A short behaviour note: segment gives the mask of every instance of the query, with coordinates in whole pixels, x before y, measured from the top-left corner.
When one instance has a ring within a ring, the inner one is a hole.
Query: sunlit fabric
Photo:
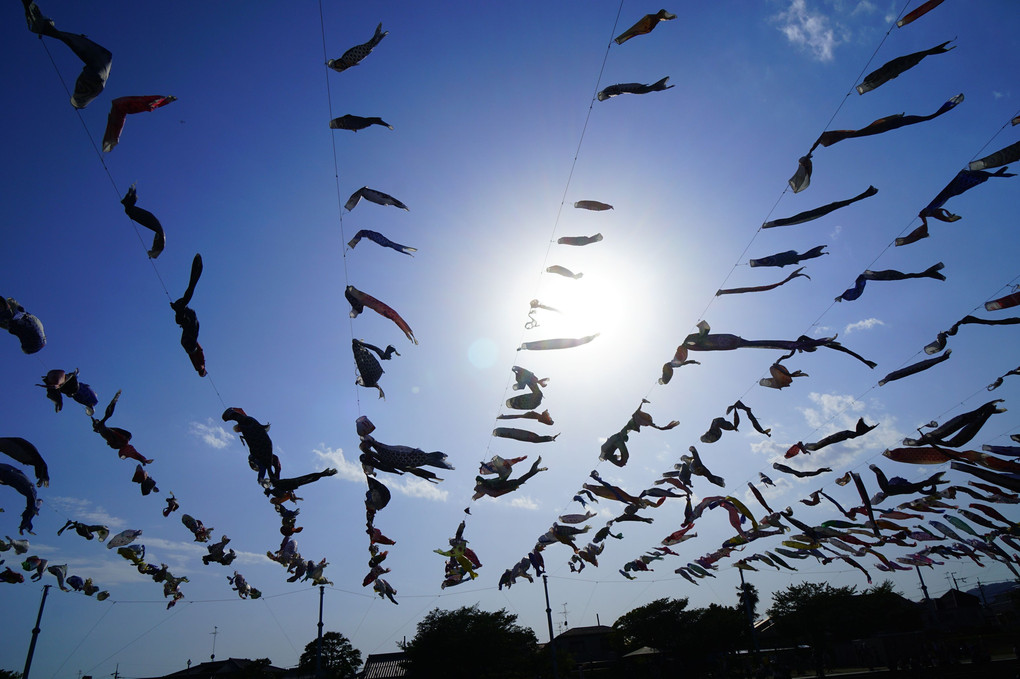
[[[145,112],[150,112],[171,103],[178,98],[172,96],[159,95],[123,96],[112,101],[107,124],[102,143],[103,152],[110,152],[118,144],[126,122],[127,115]]]

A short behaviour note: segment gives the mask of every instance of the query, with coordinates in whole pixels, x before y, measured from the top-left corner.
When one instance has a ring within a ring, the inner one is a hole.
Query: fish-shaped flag
[[[968,170],[975,171],[983,170],[990,168],[1002,166],[1020,160],[1020,141],[1015,143],[980,159],[970,162],[968,166]]]
[[[366,186],[354,192],[345,203],[344,208],[349,211],[353,210],[363,197],[367,201],[384,206],[393,206],[406,211],[410,210],[405,204],[393,197],[385,193],[370,188]]]
[[[553,265],[546,268],[547,272],[574,279],[579,279],[583,277],[583,273],[574,273],[569,269],[560,265]]]
[[[531,419],[550,426],[554,424],[554,422],[547,409],[540,413],[532,410],[524,413],[516,414],[501,414],[497,416],[497,419],[503,420],[516,419]]]
[[[799,254],[794,250],[789,250],[760,258],[748,260],[751,267],[784,267],[788,265],[793,265],[805,260],[814,258],[829,254],[823,251],[826,245],[822,245],[813,248],[803,253]]]
[[[895,58],[867,75],[862,82],[856,89],[861,95],[876,88],[900,75],[918,64],[927,56],[948,52],[956,47],[946,47],[952,40],[941,43],[931,48]]]
[[[924,433],[918,439],[908,438],[903,440],[903,445],[911,447],[930,445],[943,446],[949,448],[957,448],[966,444],[975,437],[983,426],[992,415],[1006,412],[1006,409],[998,405],[1002,400],[998,399],[986,403],[974,410],[958,415],[929,431]]]
[[[142,535],[142,531],[135,529],[127,529],[111,537],[107,545],[107,549],[113,549],[129,545]]]
[[[7,485],[25,497],[26,507],[22,513],[19,528],[19,535],[27,531],[31,534],[33,527],[33,518],[38,515],[40,506],[42,501],[38,499],[35,486],[21,470],[9,464],[0,463],[0,485]]]
[[[613,206],[599,201],[591,200],[583,200],[574,202],[574,208],[583,209],[591,211],[601,211],[612,210]]]
[[[193,259],[188,286],[183,296],[170,304],[175,314],[175,323],[182,329],[181,344],[200,377],[206,377],[206,372],[204,351],[198,341],[199,329],[200,325],[195,311],[188,306],[192,298],[203,270],[203,262],[200,254],[196,254]]]
[[[332,119],[329,124],[331,129],[347,130],[357,132],[373,125],[383,126],[393,131],[394,127],[378,117],[364,117],[348,114],[343,116]]]
[[[505,427],[497,427],[492,430],[492,435],[496,437],[505,438],[532,443],[542,443],[555,441],[559,434],[550,436],[546,435],[539,435],[530,431],[517,428]]]
[[[0,437],[0,452],[22,464],[32,466],[37,480],[37,486],[42,487],[49,486],[48,466],[36,447],[24,438],[16,437]]]
[[[953,451],[939,447],[904,447],[884,450],[883,455],[890,459],[901,463],[921,465],[933,465],[953,461],[968,462],[995,471],[1015,474],[1020,473],[1020,463],[1012,459],[1004,459],[981,451],[971,450]],[[985,448],[995,448],[986,444]],[[1000,454],[1012,454],[1009,452],[1004,452]]]
[[[800,267],[794,271],[783,280],[775,283],[765,285],[727,289],[720,289],[715,292],[716,296],[754,292],[768,291],[776,288],[796,278],[800,277],[811,278],[806,274],[802,273],[804,267]]]
[[[661,22],[676,19],[676,15],[671,13],[664,9],[660,9],[656,14],[647,14],[636,23],[613,40],[619,45],[636,36],[648,34]]]
[[[935,113],[927,115],[915,115],[895,114],[878,119],[863,128],[856,130],[829,130],[822,133],[809,152],[809,156],[819,145],[827,147],[846,139],[875,135],[883,133],[906,126],[928,121],[938,117],[951,110],[965,99],[962,93],[949,98]]]
[[[813,166],[810,153],[798,159],[798,168],[795,173],[788,181],[788,184],[795,195],[809,187],[813,168]]]
[[[165,234],[162,226],[158,219],[150,211],[136,207],[137,195],[134,183],[121,201],[126,213],[131,220],[154,232],[153,245],[147,253],[151,259],[156,259],[165,247]]]
[[[271,501],[275,504],[280,504],[287,500],[291,500],[296,501],[300,499],[293,495],[294,491],[300,487],[314,482],[324,478],[336,475],[339,471],[334,468],[327,468],[321,471],[305,474],[297,477],[281,478],[277,478],[270,487],[266,488],[264,492],[266,496],[273,496]]]
[[[936,340],[925,346],[924,350],[929,355],[937,353],[945,349],[948,337],[955,336],[959,329],[963,325],[985,325],[989,326],[1002,325],[1011,325],[1020,324],[1020,317],[1016,317],[1003,319],[984,319],[974,316],[968,315],[953,325],[949,330],[938,333]]]
[[[774,469],[802,478],[809,477],[832,471],[832,468],[824,467],[814,470],[797,470],[781,463],[776,462],[772,465]]]
[[[372,38],[368,41],[350,48],[338,59],[329,59],[326,63],[327,67],[338,72],[342,72],[347,69],[357,65],[371,52],[388,33],[388,31],[382,31],[382,23],[379,23]]]
[[[484,496],[499,497],[515,490],[528,480],[540,472],[547,471],[547,468],[540,467],[541,457],[539,456],[528,471],[521,476],[515,479],[500,475],[493,479],[488,479],[482,476],[476,476],[475,492],[471,499],[476,500]]]
[[[522,343],[517,350],[553,350],[577,347],[588,343],[594,340],[600,333],[598,333],[580,338],[561,338],[541,340]]]
[[[630,83],[622,83],[608,86],[598,93],[597,97],[599,101],[603,101],[612,97],[627,93],[632,94],[644,94],[652,92],[661,91],[674,87],[675,86],[666,84],[669,79],[669,75],[652,84]]]
[[[26,354],[32,354],[41,350],[46,345],[46,337],[42,323],[37,317],[29,313],[13,298],[6,298],[0,297],[0,328],[6,329],[9,333],[16,336],[19,340],[22,351]]]
[[[109,153],[119,142],[126,120],[127,115],[144,112],[150,112],[176,101],[177,97],[164,95],[144,95],[140,96],[132,96],[120,97],[112,101],[106,129],[102,143],[102,150]]]
[[[345,292],[345,296],[352,308],[350,317],[355,318],[367,307],[394,322],[404,333],[407,338],[414,344],[418,343],[410,327],[398,313],[389,306],[368,294],[356,289],[353,285],[347,285]]]
[[[274,481],[279,478],[279,465],[277,457],[273,452],[273,444],[268,432],[270,425],[261,423],[253,417],[247,415],[243,409],[236,407],[226,408],[222,416],[222,421],[235,421],[234,430],[239,433],[242,443],[248,447],[249,453],[249,463],[254,462],[260,485],[266,485],[265,479],[268,473],[270,481]]]
[[[153,460],[144,457],[131,445],[132,433],[122,428],[106,426],[106,422],[113,416],[118,401],[121,394],[121,390],[118,390],[107,407],[102,419],[91,418],[93,430],[100,435],[110,448],[116,450],[121,459],[133,458],[143,465],[151,463]]]
[[[940,271],[945,267],[941,261],[921,272],[913,273],[905,273],[895,270],[883,270],[877,271],[867,270],[858,276],[853,287],[849,288],[835,298],[836,302],[857,300],[863,293],[867,281],[896,281],[917,278],[929,278],[945,282],[946,278]]]
[[[427,452],[410,446],[385,444],[376,440],[370,436],[363,436],[362,441],[366,443],[361,449],[369,451],[375,466],[386,471],[397,470],[406,471],[423,466],[430,466],[450,470],[456,469],[447,461],[448,456],[440,451]]]
[[[1008,167],[1003,167],[995,172],[990,172],[983,170],[972,170],[968,169],[960,170],[957,174],[918,215],[922,220],[922,229],[927,227],[927,218],[931,217],[944,222],[955,222],[962,218],[948,211],[942,206],[951,198],[961,194],[985,182],[991,178],[1007,178],[1016,176],[1016,173],[1007,173]]]
[[[743,348],[758,348],[775,349],[791,352],[813,352],[819,347],[825,347],[845,353],[873,368],[876,364],[860,356],[837,342],[835,337],[811,338],[803,335],[794,340],[748,340],[732,334],[712,334],[710,325],[703,320],[697,324],[698,332],[688,335],[683,342],[683,346],[692,351],[728,351]]]
[[[560,244],[575,246],[583,246],[602,241],[603,237],[601,233],[597,233],[592,236],[567,236],[558,238],[557,243]]]
[[[990,391],[994,390],[1001,386],[1005,378],[1005,377],[1013,375],[1020,375],[1020,367],[1019,367],[1005,373],[1001,376],[996,379],[993,383],[989,384],[986,388],[989,392]]]
[[[928,0],[923,3],[897,21],[897,27],[902,27],[914,21],[941,4],[944,0]]]
[[[400,355],[392,345],[388,345],[385,350],[357,339],[352,339],[352,348],[359,375],[356,381],[356,385],[372,388],[376,388],[379,392],[379,398],[384,398],[384,392],[377,382],[384,372],[379,363],[371,352],[375,352],[382,360],[389,360],[393,354]]]
[[[85,36],[56,29],[53,20],[42,15],[35,1],[23,0],[28,24],[29,30],[41,36],[52,37],[66,44],[83,63],[83,68],[76,81],[71,100],[72,106],[81,110],[98,97],[104,89],[109,75],[112,63],[112,53]]]
[[[700,362],[688,359],[688,350],[684,345],[678,346],[673,358],[662,366],[661,376],[658,380],[658,383],[664,385],[669,383],[673,376],[674,369],[692,364],[700,365]]]
[[[350,249],[355,248],[362,238],[366,238],[380,245],[411,256],[418,250],[415,248],[403,245],[390,240],[378,232],[363,229],[358,231],[352,239],[347,244]]]
[[[790,217],[773,220],[763,223],[762,228],[772,228],[799,224],[814,220],[826,215],[836,210],[844,207],[877,194],[878,189],[873,186],[869,186],[865,191],[854,197],[847,199],[833,202],[823,206],[799,213]]]
[[[776,361],[769,369],[770,377],[759,379],[759,385],[764,387],[773,388],[779,390],[791,385],[795,377],[805,377],[809,375],[799,370],[792,372],[780,363]]]
[[[1008,295],[986,302],[985,301],[984,308],[988,311],[996,311],[1020,305],[1020,290],[1017,290]]]
[[[882,386],[889,382],[909,376],[928,369],[948,359],[952,351],[951,349],[947,349],[944,354],[938,357],[924,360],[919,362],[894,371],[885,376],[881,381],[877,385]]]

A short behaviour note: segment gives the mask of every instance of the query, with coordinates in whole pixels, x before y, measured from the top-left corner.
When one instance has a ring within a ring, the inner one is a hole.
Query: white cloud
[[[807,50],[819,61],[832,61],[834,47],[842,42],[836,35],[834,30],[830,25],[828,17],[818,12],[812,12],[807,6],[806,0],[791,0],[789,8],[775,17],[781,31],[791,43]]]
[[[867,14],[873,14],[877,9],[876,5],[868,0],[861,0],[854,8],[851,13],[852,15]]]
[[[520,508],[530,510],[537,510],[539,507],[538,503],[528,496],[520,496],[512,499],[510,505],[515,508]]]
[[[800,408],[808,425],[818,429],[834,418],[838,420],[832,424],[853,424],[859,415],[852,417],[851,413],[858,413],[864,409],[864,404],[858,401],[852,395],[830,394],[822,394],[813,392],[808,395],[811,401],[821,408],[820,411],[814,408]]]
[[[847,334],[857,330],[867,330],[877,326],[885,325],[883,321],[873,317],[866,319],[854,323],[848,324],[843,331]]]
[[[896,418],[885,412],[876,412],[877,406],[873,403],[869,405],[846,394],[826,394],[812,393],[808,396],[819,408],[801,408],[806,424],[818,431],[807,435],[813,436],[812,440],[819,440],[833,433],[844,430],[854,430],[859,419],[863,418],[868,426],[877,425],[875,429],[861,436],[828,446],[810,455],[800,455],[785,462],[795,469],[814,469],[827,466],[840,473],[852,464],[862,452],[867,451],[871,454],[899,445],[905,435],[896,428]]]
[[[147,550],[151,548],[159,551],[161,561],[168,561],[167,553],[174,557],[180,566],[193,566],[195,561],[208,554],[207,543],[167,540],[159,538],[151,538],[138,541],[145,545]],[[255,553],[235,550],[236,558],[235,563],[248,564],[263,564],[269,561],[265,553]],[[220,536],[214,536],[210,543],[219,541]],[[231,550],[231,545],[227,543],[226,551]]]
[[[444,502],[448,499],[448,491],[439,489],[436,484],[408,474],[401,477],[388,476],[384,483],[391,492],[396,492],[408,496]],[[341,448],[333,449],[320,443],[322,450],[313,448],[313,452],[325,466],[333,467],[338,470],[337,479],[365,484],[365,474],[360,463],[347,461]]]
[[[312,451],[326,467],[332,467],[338,470],[338,478],[349,481],[364,483],[365,475],[360,463],[347,461],[341,448],[333,449],[320,443],[322,450],[316,448]]]
[[[842,230],[842,226],[837,224],[834,227],[830,233],[830,240],[834,240],[838,239],[841,234]]]
[[[413,477],[406,479],[403,483],[387,484],[390,489],[408,496],[422,498],[430,500],[446,502],[448,495],[448,491],[439,489],[436,485],[423,479]]]
[[[206,423],[192,421],[189,425],[189,429],[190,433],[204,441],[208,445],[217,449],[222,449],[226,447],[234,440],[234,436],[222,426],[216,424],[212,418],[207,418]]]
[[[110,514],[102,506],[94,506],[91,501],[78,498],[57,496],[48,499],[64,513],[80,523],[103,525],[111,529],[118,529],[126,525],[125,521]]]

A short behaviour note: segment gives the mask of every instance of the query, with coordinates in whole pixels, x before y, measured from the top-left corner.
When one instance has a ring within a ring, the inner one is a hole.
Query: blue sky
[[[584,511],[571,498],[593,469],[633,493],[649,486],[693,445],[738,498],[763,470],[779,483],[767,499],[813,525],[835,517],[825,504],[809,509],[796,501],[822,487],[845,506],[857,500],[833,478],[852,468],[876,491],[870,463],[913,481],[939,471],[887,462],[880,453],[921,427],[1002,397],[1009,412],[994,416],[967,448],[1005,444],[1020,428],[1011,377],[993,394],[984,387],[1017,365],[1015,327],[966,326],[950,341],[953,358],[927,372],[877,388],[882,375],[918,360],[936,334],[1017,283],[1016,179],[992,180],[946,204],[962,221],[932,224],[930,238],[900,249],[887,246],[918,223],[915,216],[967,162],[1015,142],[1018,5],[1007,0],[967,3],[950,0],[913,24],[889,31],[904,3],[779,0],[666,7],[679,17],[619,46],[610,40],[656,6],[610,3],[374,3],[353,7],[318,3],[106,4],[102,9],[54,0],[40,6],[61,30],[85,33],[115,54],[107,90],[78,116],[60,82],[72,83],[82,65],[64,45],[46,39],[57,70],[13,3],[0,27],[0,50],[19,76],[5,89],[4,240],[9,256],[0,274],[0,294],[14,297],[45,323],[48,345],[29,357],[5,334],[4,435],[29,438],[48,460],[51,478],[31,542],[33,552],[111,590],[107,603],[52,590],[33,667],[33,676],[160,675],[209,658],[216,626],[216,657],[263,656],[289,667],[315,633],[318,589],[286,582],[282,568],[260,555],[279,546],[278,519],[261,494],[237,436],[218,417],[234,405],[267,423],[287,477],[334,466],[340,474],[302,489],[300,552],[329,562],[324,621],[365,653],[392,651],[432,607],[505,607],[545,638],[543,590],[524,581],[500,592],[496,583],[561,513]],[[687,596],[693,605],[734,602],[739,573],[725,560],[716,579],[692,587],[672,570],[718,547],[733,531],[720,511],[698,521],[698,536],[630,583],[616,571],[681,526],[683,503],[668,500],[647,524],[623,524],[625,540],[609,542],[597,568],[570,574],[566,546],[544,551],[556,624],[605,624],[654,598]],[[386,560],[398,607],[360,587],[368,556],[354,419],[368,415],[380,441],[446,452],[454,467],[438,485],[380,474],[394,498],[374,523],[396,542]],[[831,335],[878,364],[874,371],[835,351],[801,354],[787,364],[809,374],[781,392],[756,386],[778,351],[703,353],[664,387],[656,384],[662,365],[702,318],[716,331],[759,340]],[[57,415],[36,382],[52,368],[78,369],[104,403],[123,389],[112,424],[130,430],[162,492],[144,498],[130,479],[135,463],[117,459],[73,402]],[[555,443],[532,445],[491,438],[517,363],[550,380],[543,405],[554,417]],[[161,589],[100,543],[56,532],[68,518],[142,530],[148,558],[190,578],[183,601],[167,613]],[[961,91],[966,101],[937,120],[816,150],[811,188],[795,195],[784,189],[800,158],[824,129],[855,129],[890,113],[927,114]],[[0,586],[5,612],[0,667],[21,669],[42,583]],[[510,496],[470,502],[477,465],[495,455],[541,457],[548,468]],[[194,298],[210,377],[198,378],[182,350],[168,302],[183,293],[196,251],[206,264]],[[200,564],[204,550],[179,522],[184,511],[200,519],[241,554],[234,565],[265,597],[241,601],[225,581],[235,568]],[[851,426],[861,416],[877,430],[793,463],[835,473],[801,481],[769,468],[788,447]],[[748,268],[747,259],[825,244],[830,255],[805,262],[808,275],[770,292],[714,298],[717,288],[775,283],[791,270]],[[178,102],[128,119],[120,144],[100,160],[89,139],[101,138],[112,97],[172,93]],[[656,422],[681,421],[671,432],[643,430],[630,439],[631,462],[623,469],[598,463],[599,445],[626,422],[643,397]],[[484,565],[477,581],[442,591],[443,548],[469,505],[466,535]],[[351,337],[401,351],[384,369],[385,402],[354,383]],[[167,248],[152,266],[119,202],[130,184],[167,231]],[[798,573],[750,573],[763,595],[804,579],[865,586],[862,575],[848,566],[801,561]],[[955,38],[955,46],[862,97],[852,87],[881,63]],[[832,302],[865,268],[920,271],[941,260],[947,281],[872,282],[856,302]],[[967,587],[1011,577],[1005,567],[952,560],[924,574],[932,594],[944,592],[951,572]],[[390,322],[370,312],[352,320],[342,292],[348,283],[388,303],[408,321],[420,343],[413,347]],[[745,425],[710,446],[696,440],[738,398],[773,432],[767,439]],[[856,195],[871,185],[878,195],[810,223],[759,232],[762,222]],[[359,66],[337,74],[322,64],[370,37],[379,21],[389,34]],[[522,341],[602,333],[585,347],[554,352],[517,352]],[[614,83],[653,83],[668,75],[672,90],[593,101],[596,91]],[[363,202],[348,213],[339,207],[361,185],[387,192],[407,204],[409,212]],[[343,245],[361,228],[419,249],[413,259],[364,241],[353,251]],[[330,131],[328,120],[346,114],[383,117],[394,130]],[[0,490],[0,536],[16,533],[20,496]],[[601,232],[605,240],[581,249],[555,245],[557,237]],[[531,298],[565,312],[539,314],[540,328],[524,330]],[[917,577],[910,572],[892,579],[901,592],[918,597]],[[571,206],[586,198],[613,204],[613,211],[587,212]],[[542,273],[554,263],[585,274],[577,281]],[[592,532],[623,508],[603,500]],[[182,509],[165,520],[159,511],[172,490]],[[723,490],[699,481],[699,497]],[[777,546],[763,540],[745,554]]]

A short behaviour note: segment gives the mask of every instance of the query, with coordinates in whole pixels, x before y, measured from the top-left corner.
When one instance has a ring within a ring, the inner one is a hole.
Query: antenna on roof
[[[210,633],[213,637],[212,649],[212,653],[210,656],[210,660],[213,661],[215,660],[215,649],[216,637],[218,633],[218,627],[214,625],[214,631]]]

